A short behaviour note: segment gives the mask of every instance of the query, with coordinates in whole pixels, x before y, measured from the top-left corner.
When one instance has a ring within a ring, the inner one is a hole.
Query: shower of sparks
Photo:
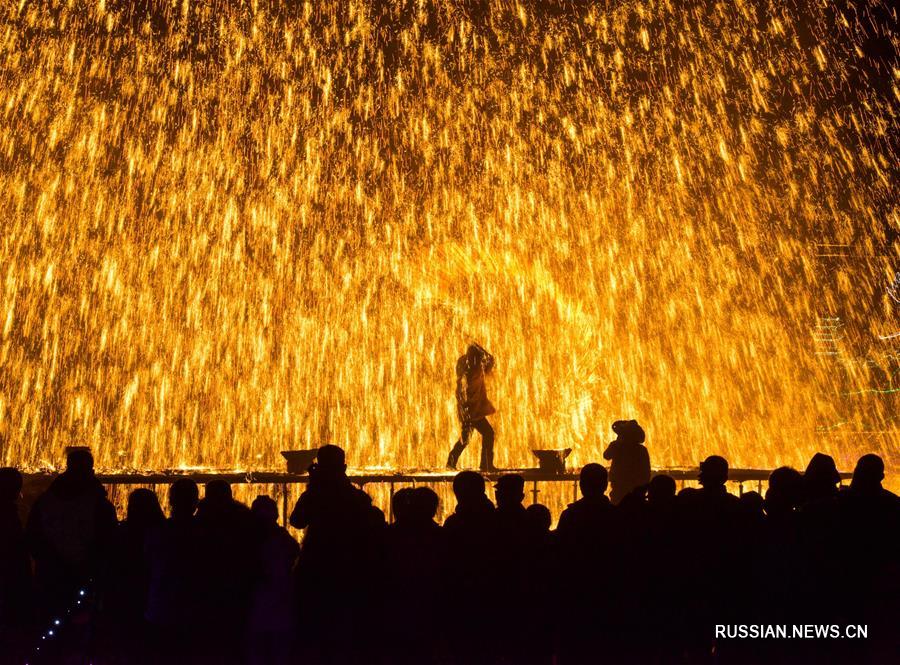
[[[900,304],[900,270],[896,274],[894,281],[888,288],[888,294],[895,303]]]
[[[874,340],[885,278],[895,264],[898,76],[896,17],[888,3],[814,0],[585,2],[346,0],[288,3],[259,0],[25,0],[5,3],[0,44],[0,464],[55,465],[67,444],[90,444],[103,468],[278,467],[282,449],[340,443],[357,466],[436,467],[457,435],[453,397],[455,360],[471,339],[481,341],[498,359],[492,384],[500,465],[532,465],[529,447],[575,447],[574,464],[599,458],[614,418],[639,418],[656,465],[691,465],[717,451],[739,466],[801,464],[816,449],[828,450],[846,467],[864,447],[897,447],[891,430],[878,442],[814,434],[818,423],[842,421],[832,405],[841,390],[865,388],[867,371],[852,365],[839,377],[814,351],[809,332],[817,318],[838,310],[868,312],[854,323],[857,337]],[[825,279],[817,268],[816,243],[857,248],[872,259],[866,267],[847,266]],[[871,408],[888,423],[894,402],[876,400]]]

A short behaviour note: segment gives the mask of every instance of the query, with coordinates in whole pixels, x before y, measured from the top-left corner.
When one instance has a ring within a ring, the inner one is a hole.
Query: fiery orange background
[[[547,3],[323,0],[315,3],[24,0],[4,5],[0,45],[0,462],[35,468],[56,465],[66,444],[90,444],[102,468],[276,468],[283,449],[340,443],[358,467],[435,468],[458,435],[453,396],[455,360],[476,339],[498,357],[492,392],[500,466],[532,466],[530,447],[574,447],[574,465],[598,458],[618,417],[642,421],[655,466],[692,466],[708,453],[724,453],[735,466],[803,465],[815,449],[830,452],[844,469],[872,449],[896,465],[898,360],[898,310],[886,291],[898,262],[896,19],[882,3],[799,1]]]

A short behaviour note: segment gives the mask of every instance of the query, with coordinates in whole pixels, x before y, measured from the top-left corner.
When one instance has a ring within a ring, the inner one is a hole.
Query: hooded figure
[[[613,423],[612,430],[618,435],[616,440],[611,442],[604,453],[604,459],[611,461],[609,477],[611,486],[610,499],[613,504],[619,504],[622,499],[635,489],[649,483],[651,471],[648,450],[642,445],[645,440],[645,433],[636,420],[620,420]]]

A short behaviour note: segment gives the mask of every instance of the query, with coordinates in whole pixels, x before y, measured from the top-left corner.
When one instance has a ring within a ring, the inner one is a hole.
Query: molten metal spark
[[[640,418],[656,464],[692,465],[711,452],[724,452],[735,465],[801,464],[817,448],[833,453],[843,468],[862,450],[896,448],[896,433],[877,441],[814,436],[818,423],[854,421],[835,414],[841,390],[865,390],[868,370],[818,357],[809,336],[817,318],[841,315],[857,340],[875,340],[873,303],[898,252],[888,239],[897,229],[897,37],[894,11],[880,2],[622,0],[614,3],[410,0],[241,1],[25,0],[5,5],[0,36],[0,429],[5,437],[0,463],[54,465],[68,443],[90,444],[104,468],[275,467],[279,450],[337,442],[362,466],[435,467],[457,435],[453,394],[455,360],[472,338],[483,342],[499,359],[491,396],[497,406],[498,464],[531,465],[529,447],[575,447],[574,464],[598,458],[614,418]],[[825,271],[814,247],[819,243],[850,247],[865,257]],[[896,401],[881,400],[866,408],[889,422]]]

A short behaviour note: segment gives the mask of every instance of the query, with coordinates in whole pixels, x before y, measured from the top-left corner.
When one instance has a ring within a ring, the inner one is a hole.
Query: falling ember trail
[[[0,66],[0,464],[56,464],[65,445],[90,444],[103,468],[276,467],[279,450],[338,442],[360,466],[434,468],[457,435],[453,400],[454,362],[469,340],[479,340],[497,356],[498,370],[490,391],[497,406],[498,465],[531,466],[529,447],[574,447],[574,464],[598,458],[615,418],[640,418],[656,465],[692,465],[715,450],[742,467],[802,464],[816,448],[833,453],[844,468],[863,450],[897,451],[898,317],[887,288],[898,267],[896,18],[883,3],[791,1],[562,3],[321,0],[315,3],[52,1],[4,4]],[[817,354],[816,320],[840,319],[826,355]],[[837,259],[816,250],[843,247]]]

